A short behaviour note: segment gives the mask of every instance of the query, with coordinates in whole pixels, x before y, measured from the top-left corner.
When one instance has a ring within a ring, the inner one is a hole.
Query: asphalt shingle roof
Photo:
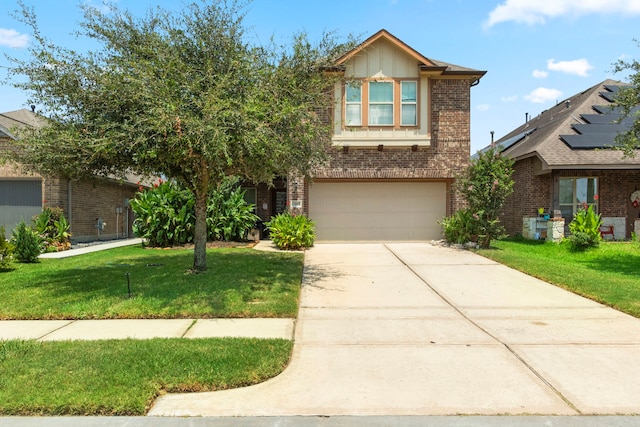
[[[621,151],[609,148],[595,149],[580,148],[586,140],[595,138],[600,127],[587,123],[594,123],[612,104],[611,99],[612,87],[624,85],[623,83],[610,79],[596,85],[561,102],[530,120],[496,141],[497,146],[503,145],[503,154],[516,160],[536,155],[542,161],[544,169],[627,168],[640,168],[640,150],[636,150],[637,156],[625,158]],[[602,134],[602,146],[607,145],[606,141],[611,139],[611,129]],[[610,119],[599,121],[610,122]],[[588,138],[582,137],[588,134]]]

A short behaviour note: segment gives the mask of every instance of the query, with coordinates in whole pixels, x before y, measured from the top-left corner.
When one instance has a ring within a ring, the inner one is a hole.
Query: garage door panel
[[[310,187],[309,202],[309,216],[316,224],[316,232],[318,240],[358,240],[362,241],[401,240],[424,240],[441,238],[441,228],[438,222],[446,215],[446,183],[407,183],[395,183],[391,182],[379,183],[343,183],[315,183]]]
[[[16,226],[22,221],[30,223],[33,216],[39,214],[42,208],[42,183],[38,180],[0,180],[0,226],[5,226],[5,237],[9,237]]]

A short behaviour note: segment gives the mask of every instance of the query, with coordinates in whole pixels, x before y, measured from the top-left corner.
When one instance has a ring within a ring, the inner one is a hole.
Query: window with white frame
[[[394,84],[390,81],[371,81],[369,84],[369,107],[368,114],[369,118],[368,123],[372,126],[394,126]]]
[[[354,80],[346,83],[344,89],[344,122],[346,127],[358,127],[362,126],[377,127],[411,127],[418,126],[418,100],[419,92],[417,80],[397,80],[363,81]]]
[[[401,126],[413,126],[417,125],[417,82],[413,81],[403,81],[400,83],[401,91]]]
[[[346,126],[362,126],[362,89],[361,84],[350,82],[346,84],[345,91],[345,104],[346,108],[345,119]]]
[[[597,213],[598,191],[598,185],[597,178],[593,177],[581,177],[579,178],[560,178],[559,183],[559,203],[563,218],[567,221],[570,222],[579,209],[592,206]]]

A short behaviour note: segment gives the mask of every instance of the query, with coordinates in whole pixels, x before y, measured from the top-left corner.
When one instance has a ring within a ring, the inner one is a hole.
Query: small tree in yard
[[[22,5],[21,20],[31,28],[35,41],[30,48],[31,60],[15,60],[9,75],[26,76],[13,85],[30,92],[31,103],[43,106],[50,119],[50,126],[22,134],[16,160],[42,173],[57,174],[70,178],[115,174],[122,176],[131,171],[147,175],[163,175],[176,181],[194,196],[195,210],[193,271],[206,271],[207,195],[228,176],[238,176],[249,181],[269,183],[276,176],[291,173],[304,176],[324,158],[331,134],[331,126],[322,119],[331,106],[332,74],[324,72],[334,59],[353,44],[339,44],[328,34],[314,47],[303,34],[294,37],[292,46],[251,46],[246,42],[242,23],[245,5],[233,0],[198,0],[174,13],[157,8],[138,20],[109,2],[110,10],[105,13],[84,3],[80,35],[100,45],[95,51],[81,53],[54,45],[39,32],[34,11]]]
[[[473,159],[467,169],[456,181],[456,189],[466,200],[468,208],[476,222],[480,247],[488,248],[492,239],[497,238],[504,234],[504,227],[500,224],[499,215],[506,199],[513,191],[514,182],[511,177],[513,172],[513,160],[502,156],[496,149],[492,148],[479,153],[477,158]]]
[[[640,150],[640,112],[633,113],[632,110],[640,105],[640,61],[636,60],[629,61],[619,60],[614,64],[614,72],[632,71],[632,73],[629,77],[630,86],[621,88],[617,95],[615,102],[616,106],[621,108],[624,119],[634,113],[634,119],[630,129],[626,132],[619,133],[615,139],[616,143],[616,147],[622,150],[626,156],[631,157],[635,156],[635,150]]]

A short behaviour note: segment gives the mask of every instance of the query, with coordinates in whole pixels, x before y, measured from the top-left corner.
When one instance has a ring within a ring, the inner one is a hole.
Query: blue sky
[[[488,71],[478,85],[472,88],[471,117],[472,153],[488,144],[493,130],[497,139],[524,122],[526,113],[535,116],[559,102],[608,78],[626,80],[626,75],[613,73],[611,65],[619,59],[640,59],[640,49],[634,39],[640,39],[640,0],[326,0],[321,2],[297,0],[254,0],[249,6],[245,23],[256,42],[266,44],[271,36],[282,42],[288,41],[294,33],[306,31],[312,39],[318,39],[324,31],[335,31],[340,35],[352,34],[363,39],[384,28],[427,57],[468,67]],[[25,5],[34,6],[42,33],[57,44],[83,50],[83,42],[72,35],[80,20],[79,0],[24,0]],[[25,54],[30,38],[27,28],[5,12],[0,19],[0,79],[4,78],[9,64],[3,54],[20,57]],[[118,7],[129,10],[135,15],[142,15],[149,7],[160,6],[169,10],[178,10],[184,2],[173,0],[115,0]],[[0,85],[0,113],[27,107],[27,96],[8,85]],[[16,0],[3,0],[4,10],[17,10]],[[83,0],[88,4],[101,8],[101,0]]]

